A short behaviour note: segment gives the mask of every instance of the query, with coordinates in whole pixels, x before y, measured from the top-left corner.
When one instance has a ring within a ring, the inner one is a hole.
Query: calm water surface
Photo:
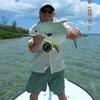
[[[83,88],[88,91],[88,93],[92,95],[95,99],[96,100],[100,100],[100,35],[89,35],[88,37],[79,39],[78,42],[78,50],[76,50],[74,46],[72,41],[68,40],[64,43],[63,43],[62,47],[64,48],[63,51],[64,58],[66,66],[66,70],[65,77],[74,82]],[[0,100],[11,100],[23,91],[25,90],[25,87],[28,79],[31,72],[31,67],[32,55],[29,51],[27,45],[28,37],[24,37],[24,38],[2,40],[0,40]],[[81,100],[81,98],[79,99]]]

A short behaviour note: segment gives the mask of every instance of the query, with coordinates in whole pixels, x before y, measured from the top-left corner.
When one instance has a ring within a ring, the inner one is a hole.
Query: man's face
[[[49,8],[45,8],[41,11],[40,12],[40,18],[42,22],[49,22],[53,21],[53,11]]]

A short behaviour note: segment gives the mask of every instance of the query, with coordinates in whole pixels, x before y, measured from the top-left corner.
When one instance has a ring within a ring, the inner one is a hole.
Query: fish
[[[45,40],[46,41],[50,41],[48,42],[59,44],[65,41],[66,40],[68,39],[64,38],[67,36],[68,32],[68,28],[65,27],[64,24],[66,21],[60,21],[58,22],[42,22],[41,24],[41,22],[36,25],[32,28],[32,32],[31,36],[33,36],[37,34],[42,34],[46,37]],[[76,49],[78,48],[77,43],[77,39],[84,36],[88,36],[86,35],[81,33],[80,30],[79,31],[76,27],[76,29],[78,32],[78,34],[77,38],[73,39],[73,42]],[[64,36],[63,39],[61,39],[59,38],[63,35]]]

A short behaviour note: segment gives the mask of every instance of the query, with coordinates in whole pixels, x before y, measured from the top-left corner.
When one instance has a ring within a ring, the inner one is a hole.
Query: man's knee
[[[30,96],[30,100],[38,100],[38,95],[40,94],[32,94],[31,92]]]
[[[67,100],[67,98],[64,92],[58,95],[59,100]]]

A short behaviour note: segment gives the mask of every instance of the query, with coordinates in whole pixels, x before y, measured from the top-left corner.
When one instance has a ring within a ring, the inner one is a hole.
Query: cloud
[[[14,16],[16,18],[32,19],[32,20],[37,18],[38,20],[38,12],[41,6],[45,3],[49,3],[53,5],[55,7],[56,11],[56,17],[61,20],[63,20],[68,19],[72,21],[69,21],[73,23],[77,21],[77,24],[85,25],[88,18],[88,7],[87,9],[88,5],[88,2],[85,0],[0,0],[0,15],[6,14],[7,16],[11,15],[9,16]],[[94,23],[98,23],[98,20],[100,20],[100,5],[96,3],[92,3],[92,8],[93,14],[92,12],[93,18],[92,16]]]
[[[60,1],[54,0],[45,0],[47,1],[39,0],[0,0],[0,9],[5,11],[17,13],[21,13],[16,15],[18,16],[19,15],[23,16],[27,14],[28,15],[36,16],[38,13],[38,11],[41,5],[45,4],[43,3],[48,3],[48,2],[54,6],[57,12],[57,14],[58,16],[63,18],[64,17],[69,17],[67,18],[71,17],[71,19],[74,18],[78,19],[80,18],[82,19],[87,18],[87,3],[88,5],[87,1],[73,0],[58,0]],[[99,5],[95,3],[92,4],[93,8],[93,16],[96,20],[97,19],[100,17],[100,5]],[[33,11],[34,9],[34,13],[33,15]]]
[[[19,12],[32,8],[32,6],[26,3],[22,2],[16,2],[16,0],[0,0],[0,10],[9,11],[15,12]]]
[[[93,19],[95,20],[99,20],[100,22],[100,5],[99,5],[95,3],[92,4],[93,8],[92,6],[93,14]]]

